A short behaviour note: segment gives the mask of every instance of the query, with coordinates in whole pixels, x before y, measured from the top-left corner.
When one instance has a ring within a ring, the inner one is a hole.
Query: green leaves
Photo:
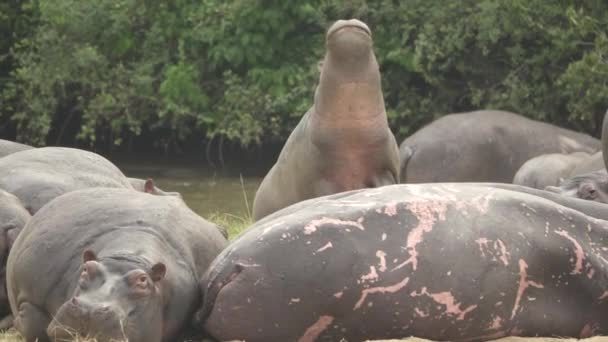
[[[317,63],[324,55],[324,33],[334,20],[355,17],[367,22],[373,33],[375,50],[381,69],[384,95],[391,127],[400,140],[433,119],[446,113],[484,108],[500,108],[594,133],[608,104],[608,42],[605,29],[608,25],[608,4],[604,1],[569,2],[536,0],[376,1],[307,0],[294,3],[276,0],[229,1],[209,0],[182,0],[151,2],[132,0],[42,0],[0,3],[0,29],[7,40],[0,42],[0,131],[14,129],[21,141],[39,144],[68,140],[71,136],[92,144],[119,145],[139,137],[144,131],[164,146],[199,139],[221,139],[245,145],[284,141],[311,104],[318,76]]]

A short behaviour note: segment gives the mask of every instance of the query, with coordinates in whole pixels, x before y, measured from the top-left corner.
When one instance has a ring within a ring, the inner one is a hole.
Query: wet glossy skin
[[[608,222],[594,218],[571,208],[586,209],[607,219],[608,211],[602,204],[562,198],[557,195],[510,185],[494,187],[482,184],[452,183],[445,184],[398,185],[348,192],[302,202],[278,212],[260,221],[236,239],[214,262],[203,280],[206,287],[204,305],[198,315],[208,332],[220,340],[268,341],[272,340],[311,341],[361,340],[415,336],[436,340],[475,341],[510,336],[544,336],[583,337],[608,333],[608,319],[601,313],[608,309],[608,249]]]

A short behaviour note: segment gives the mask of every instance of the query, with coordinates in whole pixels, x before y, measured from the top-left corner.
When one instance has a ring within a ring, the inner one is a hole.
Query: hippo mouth
[[[328,42],[332,37],[341,32],[347,31],[353,31],[358,33],[363,34],[367,37],[371,37],[371,32],[368,26],[361,22],[346,22],[342,23],[335,24],[329,31],[327,35]]]

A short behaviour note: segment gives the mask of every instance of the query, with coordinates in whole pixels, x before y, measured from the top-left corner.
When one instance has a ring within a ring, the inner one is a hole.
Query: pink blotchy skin
[[[502,326],[502,320],[500,317],[496,316],[493,320],[491,325],[490,325],[489,329],[493,330],[500,329]]]
[[[362,225],[363,217],[356,221],[352,221],[336,219],[325,217],[319,219],[313,220],[308,224],[304,228],[304,234],[309,235],[313,233],[321,226],[325,224],[332,224],[342,226],[352,226],[357,228],[361,230],[365,230]]]
[[[378,275],[374,266],[371,266],[370,269],[370,273],[366,275],[363,275],[360,280],[363,282],[367,280],[369,280],[374,281],[378,279]]]
[[[325,315],[319,318],[314,324],[307,329],[303,336],[298,339],[298,342],[310,342],[315,341],[320,334],[334,321],[334,317]]]
[[[397,202],[392,202],[387,204],[384,210],[384,213],[389,216],[395,216],[397,213]]]
[[[429,314],[424,312],[418,308],[416,307],[414,310],[418,317],[424,318],[429,316]]]
[[[527,270],[528,266],[526,262],[522,259],[520,259],[519,262],[520,273],[520,277],[519,286],[514,306],[512,311],[511,320],[515,317],[517,309],[518,310],[521,299],[524,292],[527,287],[532,286],[541,289],[545,287],[541,284],[540,284],[533,281],[527,280]]]
[[[405,207],[418,218],[418,224],[409,233],[407,237],[406,247],[410,256],[407,260],[394,268],[393,271],[401,268],[408,264],[412,263],[413,270],[417,270],[417,259],[418,253],[416,249],[416,246],[423,241],[423,234],[431,231],[435,223],[439,220],[444,221],[447,208],[447,203],[443,203],[438,201],[423,201],[410,203]]]
[[[477,308],[477,305],[472,305],[463,310],[460,308],[462,303],[457,303],[453,295],[449,292],[429,293],[426,287],[423,287],[420,292],[421,293],[412,292],[411,295],[413,297],[425,295],[429,297],[439,304],[443,304],[446,308],[444,314],[451,315],[457,315],[457,320],[464,320],[465,316],[470,312]]]
[[[327,243],[327,244],[317,250],[317,252],[321,252],[325,250],[333,247],[333,244],[330,242]]]
[[[360,298],[353,308],[353,310],[359,309],[369,294],[378,293],[394,293],[400,290],[406,286],[409,281],[409,277],[407,277],[398,283],[390,286],[382,287],[376,287],[372,288],[364,289]]]
[[[387,268],[386,265],[386,261],[385,256],[386,258],[386,253],[380,250],[376,252],[376,256],[380,259],[379,271],[381,272],[385,272]]]
[[[572,275],[581,274],[583,266],[584,254],[584,252],[580,244],[564,230],[559,230],[561,231],[555,231],[555,233],[566,238],[572,242],[574,244],[575,248],[576,261],[574,270],[571,273]]]
[[[508,261],[509,252],[508,254],[505,244],[499,239],[497,239],[495,243],[495,246],[497,243],[501,254],[500,258],[502,262],[503,262],[505,266],[508,266],[509,262]]]

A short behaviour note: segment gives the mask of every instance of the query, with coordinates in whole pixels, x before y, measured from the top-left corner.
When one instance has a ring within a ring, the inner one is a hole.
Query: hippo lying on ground
[[[33,149],[34,147],[27,145],[15,142],[8,140],[0,139],[0,158],[16,152],[23,151],[21,150]]]
[[[608,173],[604,170],[602,170],[576,176],[563,180],[559,186],[549,186],[545,188],[545,190],[557,193],[563,196],[572,197],[603,203],[608,203]]]
[[[161,196],[176,196],[181,197],[181,194],[178,192],[166,192],[162,190],[155,185],[153,180],[149,178],[145,180],[137,178],[127,177],[132,186],[135,190]]]
[[[190,210],[180,198],[172,196],[156,196],[127,189],[93,188],[73,192],[57,197],[35,214],[15,241],[7,266],[8,292],[11,308],[15,315],[15,326],[28,342],[58,340],[79,335],[97,337],[98,341],[127,338],[131,342],[172,341],[190,319],[200,300],[198,281],[212,260],[226,246],[227,241],[216,227]]]
[[[449,182],[498,182],[511,183],[518,169],[528,160],[539,155],[551,153],[561,153],[568,154],[574,152],[596,153],[601,147],[600,141],[590,136],[531,119],[511,112],[495,110],[481,110],[471,112],[446,115],[424,127],[403,141],[400,147],[401,167],[401,183]]]
[[[117,167],[105,158],[95,153],[79,149],[59,147],[44,147],[17,152],[0,159],[0,188],[12,193],[18,197],[28,211],[33,214],[39,210],[42,206],[57,196],[75,190],[92,187],[107,187],[133,189],[128,179]]]
[[[11,248],[18,235],[28,221],[31,217],[27,210],[26,211],[17,197],[0,189],[0,282],[0,329],[7,329],[11,327],[13,318],[11,313],[6,290],[6,262]]]
[[[548,186],[555,186],[560,184],[562,180],[570,177],[577,165],[578,165],[592,158],[590,154],[583,152],[576,152],[568,154],[555,153],[549,154],[545,154],[532,158],[524,163],[518,170],[513,179],[513,184],[522,185],[539,189],[543,189]]]
[[[542,336],[585,337],[608,333],[608,248],[608,222],[528,192],[547,195],[582,209],[591,208],[599,217],[608,218],[608,208],[598,203],[566,198],[539,190],[505,184],[501,186],[467,183],[395,185],[340,193],[295,204],[261,220],[240,235],[216,258],[203,278],[204,304],[197,317],[208,333],[219,340],[274,341],[348,341],[415,336],[434,340],[477,341],[509,336]]]
[[[397,143],[388,125],[381,85],[379,67],[374,54],[371,31],[362,21],[354,20],[338,20],[329,29],[326,36],[326,54],[321,67],[320,81],[315,93],[314,103],[290,135],[275,164],[263,180],[255,196],[253,206],[253,217],[257,220],[275,211],[302,200],[353,189],[384,186],[383,185],[399,183],[399,157]]]

